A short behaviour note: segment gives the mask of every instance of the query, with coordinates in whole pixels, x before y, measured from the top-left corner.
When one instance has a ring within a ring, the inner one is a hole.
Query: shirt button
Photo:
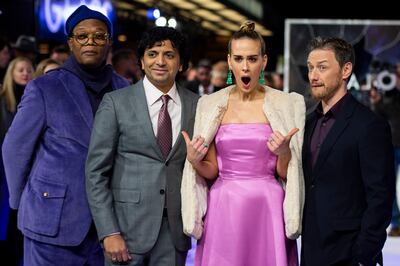
[[[163,189],[162,190],[161,188],[160,193],[162,196],[165,192],[165,190]]]
[[[43,194],[43,197],[48,197],[49,195],[49,193],[47,192],[43,192],[42,196]]]

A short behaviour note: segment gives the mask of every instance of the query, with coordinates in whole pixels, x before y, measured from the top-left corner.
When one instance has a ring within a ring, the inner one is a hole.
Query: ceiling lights
[[[238,29],[243,22],[250,19],[244,15],[235,10],[231,9],[225,5],[215,0],[165,0],[161,1],[153,0],[155,1],[141,0],[131,0],[130,3],[135,2],[147,6],[148,8],[152,8],[156,7],[165,12],[170,12],[170,15],[176,15],[177,11],[178,10],[179,15],[188,19],[193,20],[201,24],[203,28],[214,32],[215,34],[223,36],[228,36]],[[272,32],[264,27],[262,24],[256,22],[256,29],[262,36],[271,36]],[[120,5],[121,0],[116,1],[116,6],[122,8],[126,8],[126,5]],[[134,5],[131,10],[136,13],[140,10]]]

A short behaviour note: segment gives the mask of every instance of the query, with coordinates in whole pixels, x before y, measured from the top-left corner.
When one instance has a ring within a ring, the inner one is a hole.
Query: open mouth
[[[250,77],[241,77],[242,82],[246,85],[248,85],[250,83],[251,79]]]

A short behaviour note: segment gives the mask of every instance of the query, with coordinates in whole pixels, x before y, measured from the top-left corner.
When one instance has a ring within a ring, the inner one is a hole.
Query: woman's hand
[[[194,166],[203,160],[208,151],[208,143],[205,143],[205,139],[203,137],[197,136],[190,140],[190,138],[187,132],[182,130],[182,134],[184,138],[186,144],[187,150],[187,160]]]
[[[270,136],[267,142],[267,146],[271,152],[278,156],[284,155],[290,153],[290,149],[289,146],[291,139],[299,130],[298,128],[293,128],[288,134],[287,136],[284,136],[278,131],[273,132]]]

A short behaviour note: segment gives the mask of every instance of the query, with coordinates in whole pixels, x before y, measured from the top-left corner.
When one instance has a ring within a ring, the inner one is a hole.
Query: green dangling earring
[[[228,71],[228,73],[226,83],[228,85],[234,84],[233,83],[232,76],[232,72],[230,68]]]
[[[262,70],[260,74],[259,81],[260,84],[264,85],[265,83],[265,77],[264,70]]]

